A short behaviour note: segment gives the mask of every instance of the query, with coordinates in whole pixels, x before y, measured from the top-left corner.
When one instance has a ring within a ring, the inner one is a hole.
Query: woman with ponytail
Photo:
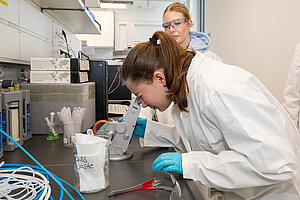
[[[146,119],[143,124],[137,124],[136,129],[141,128],[138,135],[135,129],[134,134],[141,137],[141,145],[146,147],[175,147],[177,152],[164,153],[155,160],[152,166],[154,171],[160,170],[164,172],[173,171],[182,174],[184,178],[200,181],[204,185],[211,188],[220,188],[231,189],[270,185],[291,179],[296,175],[297,171],[298,154],[296,145],[299,140],[299,135],[288,115],[280,104],[256,77],[239,67],[225,64],[208,58],[201,53],[184,49],[168,34],[158,30],[148,41],[137,45],[129,52],[123,64],[122,73],[124,82],[133,93],[140,98],[143,106],[164,111],[173,103],[172,114],[175,125],[169,126]]]

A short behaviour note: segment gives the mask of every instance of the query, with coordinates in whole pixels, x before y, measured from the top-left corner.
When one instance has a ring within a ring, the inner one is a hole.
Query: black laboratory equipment
[[[131,93],[124,83],[122,79],[121,71],[122,67],[122,62],[109,62],[112,63],[118,63],[116,64],[110,64],[109,65],[107,61],[91,60],[90,61],[89,81],[95,82],[96,86],[96,121],[104,119],[108,119],[108,104],[129,105],[131,101]]]
[[[107,120],[108,118],[108,92],[107,94],[108,77],[107,62],[102,60],[90,60],[90,70],[88,74],[89,76],[89,81],[94,82],[95,82],[96,100],[96,121],[101,120]]]

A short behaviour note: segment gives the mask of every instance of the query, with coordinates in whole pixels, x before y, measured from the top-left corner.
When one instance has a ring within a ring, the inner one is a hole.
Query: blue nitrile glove
[[[169,153],[164,153],[157,157],[153,163],[152,165],[152,169],[155,171],[161,170],[161,172],[172,172],[170,171],[176,172],[180,174],[183,174],[182,163],[182,154],[177,152],[171,152]]]
[[[144,137],[146,127],[147,121],[147,119],[138,117],[135,128],[134,129],[133,134],[140,137]],[[119,118],[119,122],[120,122],[124,119],[123,118],[124,117]]]

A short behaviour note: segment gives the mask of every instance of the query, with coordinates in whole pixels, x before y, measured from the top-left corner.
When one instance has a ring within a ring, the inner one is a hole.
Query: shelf
[[[90,8],[100,8],[100,1],[98,0],[85,0],[85,5]]]
[[[30,65],[30,61],[23,60],[11,58],[0,57],[0,63],[8,63],[13,64],[26,65]]]
[[[97,21],[93,19],[89,12],[85,7],[81,0],[30,0],[40,7],[42,12],[45,12],[52,16],[55,19],[61,23],[67,28],[75,34],[101,34],[101,25]]]

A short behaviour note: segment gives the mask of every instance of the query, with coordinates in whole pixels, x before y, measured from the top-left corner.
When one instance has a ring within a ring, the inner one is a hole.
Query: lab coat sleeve
[[[244,88],[244,84],[236,85],[237,91],[234,87],[227,91],[218,92],[214,91],[209,91],[208,97],[204,99],[200,95],[206,106],[202,108],[201,112],[221,131],[228,148],[217,153],[213,153],[208,151],[194,151],[183,154],[183,177],[196,180],[209,187],[232,189],[269,185],[291,179],[297,172],[297,161],[292,141],[288,139],[288,132],[293,131],[297,133],[284,109],[280,106],[279,102],[275,103],[275,99],[261,84],[254,80],[255,84],[249,84],[252,89]]]
[[[158,122],[152,121],[149,120],[148,122],[147,120],[147,124],[144,137],[140,139],[140,143],[142,147],[174,147],[179,150],[183,152],[186,152],[186,150],[179,134],[175,126],[173,125],[166,125]]]
[[[288,76],[284,92],[284,100],[283,105],[289,114],[297,128],[299,129],[299,119],[300,99],[300,43],[299,43],[296,48],[294,57],[290,66],[290,70]]]

